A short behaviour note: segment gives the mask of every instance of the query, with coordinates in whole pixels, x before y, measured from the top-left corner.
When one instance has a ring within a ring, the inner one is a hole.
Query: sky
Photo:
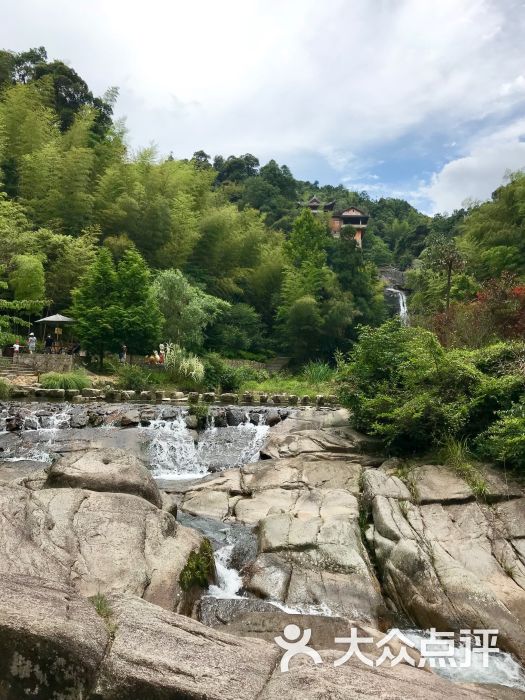
[[[426,213],[451,212],[467,201],[487,199],[508,173],[525,167],[525,0],[302,0],[148,0],[16,0],[1,17],[0,47],[19,51],[44,44],[50,59],[63,59],[83,77],[96,95],[115,85],[120,89],[115,115],[126,120],[130,147],[135,150],[155,143],[160,156],[189,157],[197,150],[223,155],[253,153],[263,163],[272,158],[289,166],[296,178],[368,191],[372,197],[401,196]]]

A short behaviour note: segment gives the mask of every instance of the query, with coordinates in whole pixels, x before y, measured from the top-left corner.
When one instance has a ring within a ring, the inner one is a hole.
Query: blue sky
[[[147,4],[133,0],[20,0],[4,15],[0,33],[0,46],[17,50],[44,44],[51,58],[60,58],[71,64],[99,95],[114,84],[121,89],[116,114],[126,118],[131,149],[156,143],[159,153],[186,157],[202,147],[210,154],[254,153],[263,163],[272,157],[290,166],[296,177],[368,190],[372,196],[401,196],[426,212],[451,211],[467,199],[484,200],[503,181],[506,171],[525,168],[525,0],[361,0],[224,0],[220,3],[209,0],[152,0]]]

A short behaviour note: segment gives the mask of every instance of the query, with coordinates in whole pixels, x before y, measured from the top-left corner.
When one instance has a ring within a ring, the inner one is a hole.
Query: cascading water
[[[230,566],[231,555],[234,547],[233,543],[219,548],[215,553],[215,565],[217,577],[217,584],[209,586],[208,594],[213,597],[223,599],[238,599],[242,597],[238,593],[243,585],[242,577],[238,571]]]
[[[150,441],[147,450],[155,478],[169,480],[199,478],[211,471],[220,471],[227,468],[232,468],[258,459],[260,450],[264,444],[269,427],[263,424],[256,425],[246,422],[234,427],[216,428],[213,424],[200,434],[196,445],[191,434],[186,427],[184,416],[171,421],[159,420],[153,421],[147,429],[143,429],[145,437]]]
[[[406,293],[402,290],[392,287],[390,287],[385,290],[397,296],[398,300],[399,308],[399,316],[403,324],[409,325],[409,317],[407,303],[407,298]]]
[[[525,673],[521,666],[510,654],[503,652],[492,653],[488,655],[488,665],[484,668],[481,654],[472,653],[470,664],[464,668],[460,667],[462,663],[465,663],[466,653],[465,647],[456,644],[454,648],[454,659],[456,663],[456,667],[447,664],[441,667],[437,664],[433,671],[441,676],[458,683],[479,683],[501,685],[525,691]],[[420,651],[421,644],[426,635],[418,630],[404,630],[403,634],[413,642]]]
[[[151,437],[147,450],[154,474],[157,478],[170,479],[196,478],[205,475],[207,468],[200,462],[193,437],[188,430],[184,419],[182,415],[173,420],[158,420],[152,421],[149,427],[141,430],[147,438]]]

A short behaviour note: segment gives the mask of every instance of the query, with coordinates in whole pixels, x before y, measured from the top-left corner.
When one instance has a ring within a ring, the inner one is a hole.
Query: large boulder
[[[198,549],[202,540],[196,532],[177,523],[171,514],[156,507],[142,498],[131,495],[63,488],[34,491],[19,487],[5,485],[0,487],[0,573],[42,577],[48,580],[70,585],[85,596],[117,591],[132,593],[169,609],[175,609],[185,601],[179,583],[179,577],[188,560],[190,553]]]
[[[86,452],[70,453],[56,461],[48,470],[47,486],[54,488],[61,487],[80,488],[95,491],[103,491],[136,495],[146,499],[158,507],[162,507],[162,500],[160,492],[151,474],[142,461],[131,453],[118,449],[93,449]]]
[[[34,697],[43,700],[66,698],[77,700],[88,697],[96,682],[98,671],[104,657],[109,639],[108,630],[102,618],[97,615],[92,604],[79,596],[67,586],[35,577],[4,574],[0,575],[0,697],[9,700]]]
[[[498,558],[502,551],[501,543],[502,533],[493,530],[494,515],[474,502],[458,505],[429,504],[417,507],[407,502],[378,495],[373,502],[372,512],[374,525],[370,537],[381,576],[384,590],[399,610],[403,611],[421,628],[435,627],[443,629],[499,629],[498,643],[501,647],[516,654],[521,659],[525,659],[525,597],[522,586],[516,581]]]
[[[125,700],[175,698],[192,700],[256,700],[264,688],[280,655],[279,647],[258,640],[234,637],[128,595],[110,597],[109,602],[116,631],[110,651],[102,665],[95,698],[102,700]]]

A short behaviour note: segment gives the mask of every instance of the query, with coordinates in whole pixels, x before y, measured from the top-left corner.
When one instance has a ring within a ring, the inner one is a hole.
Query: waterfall
[[[238,591],[242,588],[243,584],[242,578],[239,572],[234,568],[230,568],[230,559],[234,545],[230,544],[220,548],[216,551],[214,556],[217,578],[217,584],[209,586],[208,595],[216,598],[225,599],[239,599]]]
[[[259,453],[266,439],[269,427],[263,424],[256,425],[246,422],[234,427],[217,428],[212,425],[200,434],[196,445],[191,432],[187,430],[183,416],[172,421],[156,420],[147,428],[142,429],[146,440],[151,440],[148,447],[149,458],[155,477],[165,479],[183,479],[204,477],[207,473],[240,466],[259,459]]]
[[[392,293],[398,297],[399,310],[399,316],[401,320],[404,325],[409,325],[409,317],[407,303],[407,298],[406,293],[402,290],[392,287],[386,288],[386,291]]]

